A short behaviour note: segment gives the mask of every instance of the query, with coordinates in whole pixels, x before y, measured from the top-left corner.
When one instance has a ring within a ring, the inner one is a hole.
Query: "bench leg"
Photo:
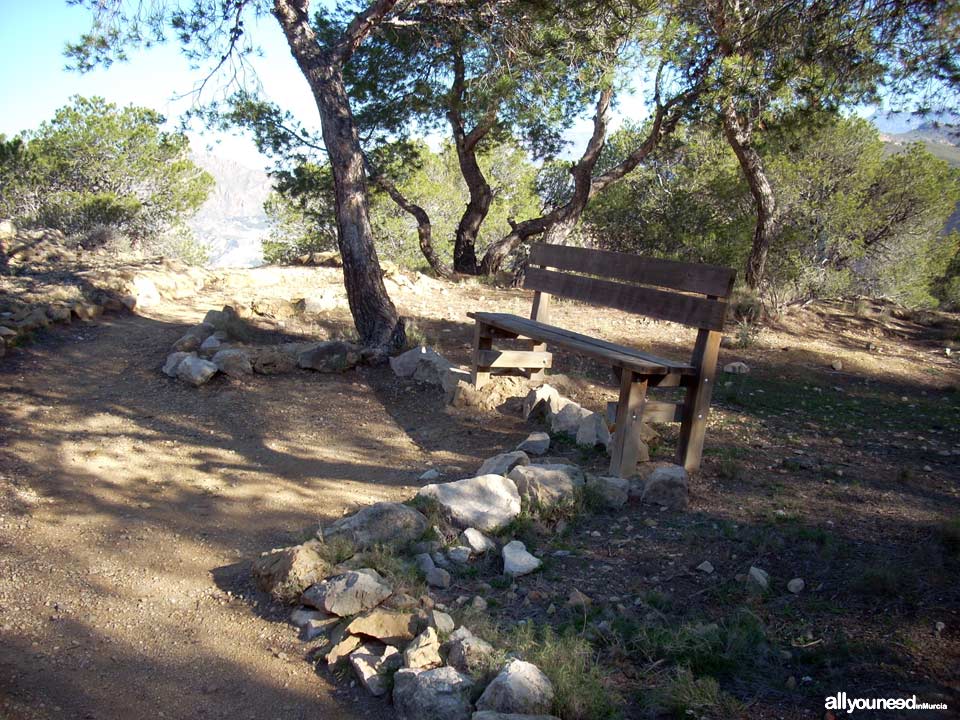
[[[479,389],[489,381],[490,377],[489,368],[484,367],[479,364],[480,354],[482,350],[488,350],[492,348],[492,339],[489,334],[485,325],[478,322],[475,325],[471,379],[474,388]]]
[[[676,463],[683,466],[688,472],[697,471],[700,467],[709,407],[716,373],[716,365],[721,336],[719,332],[700,331],[694,353],[694,364],[699,367],[700,373],[695,384],[688,387],[682,409],[681,424],[676,459]]]
[[[537,370],[531,370],[529,376],[532,381],[544,382],[546,376],[545,369],[541,369]],[[544,343],[540,343],[531,345],[531,350],[537,352],[546,352],[548,346]]]
[[[621,375],[619,399],[617,406],[615,435],[611,455],[610,476],[628,477],[636,473],[636,468],[639,456],[639,431],[646,399],[648,383],[646,379],[635,380],[635,374],[623,368]]]

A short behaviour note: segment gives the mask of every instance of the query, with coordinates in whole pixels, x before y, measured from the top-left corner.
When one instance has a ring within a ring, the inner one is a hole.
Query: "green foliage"
[[[266,202],[265,209],[272,222],[271,234],[264,247],[267,262],[283,262],[306,252],[336,248],[336,232],[332,179],[329,167],[305,164],[291,171],[278,173],[277,192]],[[452,253],[455,230],[469,195],[459,170],[455,151],[448,142],[437,154],[421,142],[398,148],[384,164],[401,192],[411,201],[423,207],[430,217],[435,249],[442,260],[449,263]],[[509,230],[508,219],[522,220],[539,213],[539,200],[534,191],[535,169],[521,149],[511,142],[480,153],[479,160],[493,191],[493,202],[479,237],[480,247],[497,239]],[[371,218],[380,256],[410,269],[424,266],[414,219],[382,191],[371,197]]]
[[[694,717],[705,720],[714,718],[721,719],[741,716],[743,709],[733,698],[721,691],[719,683],[712,677],[696,677],[688,668],[678,668],[663,685],[652,691],[645,704],[653,709],[666,712],[678,719]]]
[[[941,230],[960,197],[960,175],[916,143],[901,153],[886,156],[876,129],[863,120],[810,114],[791,118],[765,132],[761,149],[782,210],[783,229],[771,248],[768,270],[774,299],[787,300],[797,297],[826,297],[857,293],[888,296],[913,307],[934,304],[933,291],[945,298],[953,288],[947,269],[957,252],[958,236],[943,236]],[[584,216],[584,233],[605,248],[743,268],[751,245],[755,217],[750,194],[732,152],[714,127],[701,125],[684,128],[656,157],[624,182],[593,199]],[[613,155],[622,140],[610,144]],[[629,127],[618,134],[637,132]]]
[[[168,246],[196,256],[197,247],[186,234],[182,223],[200,207],[214,184],[213,178],[190,161],[188,139],[182,134],[161,131],[165,118],[151,109],[133,106],[121,108],[102,99],[74,96],[71,105],[58,109],[53,119],[11,141],[0,139],[0,215],[11,217],[23,226],[42,226],[60,229],[69,235],[84,238],[105,227],[114,228],[135,246],[153,248],[163,237]]]

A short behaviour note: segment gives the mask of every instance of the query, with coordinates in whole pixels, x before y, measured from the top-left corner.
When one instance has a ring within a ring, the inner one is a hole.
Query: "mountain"
[[[209,250],[211,259],[210,264],[215,267],[252,267],[263,264],[262,241],[269,231],[269,222],[262,208],[273,184],[265,171],[247,167],[231,159],[205,151],[194,151],[192,156],[195,163],[213,175],[216,185],[205,203],[189,223],[196,236]]]

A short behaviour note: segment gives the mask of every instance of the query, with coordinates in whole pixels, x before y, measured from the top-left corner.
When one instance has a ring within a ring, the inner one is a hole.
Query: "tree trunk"
[[[745,281],[750,288],[756,290],[764,279],[765,267],[770,246],[779,230],[780,220],[775,196],[761,158],[752,142],[752,122],[748,119],[741,120],[731,102],[726,102],[723,107],[723,125],[726,138],[737,157],[741,168],[746,178],[756,206],[757,220],[750,254],[747,263]]]
[[[428,213],[420,206],[408,200],[390,180],[378,173],[371,173],[374,180],[391,198],[398,206],[413,217],[417,223],[419,246],[422,253],[433,270],[441,277],[448,278],[452,277],[451,271],[438,257],[432,244],[432,225]]]
[[[404,325],[386,291],[370,225],[364,159],[342,77],[342,66],[369,31],[396,3],[381,0],[356,17],[337,44],[331,47],[322,47],[309,23],[309,1],[275,0],[274,12],[285,34],[292,54],[311,88],[320,116],[322,133],[334,179],[339,248],[343,263],[344,280],[350,309],[362,344],[376,355],[385,354],[402,346],[405,341]]]

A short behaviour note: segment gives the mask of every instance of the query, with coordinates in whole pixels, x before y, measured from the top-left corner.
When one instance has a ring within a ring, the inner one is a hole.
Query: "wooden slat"
[[[691,374],[695,371],[691,365],[662,358],[626,347],[613,344],[564,329],[536,322],[510,314],[480,312],[482,313],[467,313],[479,323],[498,327],[523,336],[570,349],[620,367],[631,369],[640,374],[665,374],[670,373]]]
[[[602,280],[531,267],[526,272],[524,284],[526,288],[639,314],[703,329],[719,330],[723,328],[726,311],[726,302],[604,280]]]
[[[645,403],[643,419],[644,422],[657,422],[661,423],[680,422],[682,414],[682,406],[677,403],[649,400]],[[607,407],[606,416],[608,423],[615,423],[616,417],[618,402],[607,402]]]
[[[736,271],[729,268],[714,265],[696,264],[638,256],[631,254],[539,243],[531,244],[529,260],[530,265],[537,265],[631,282],[670,288],[676,290],[726,297],[731,293]]]
[[[548,352],[528,351],[494,350],[480,350],[479,357],[479,366],[491,368],[547,368],[552,367],[552,354]]]

